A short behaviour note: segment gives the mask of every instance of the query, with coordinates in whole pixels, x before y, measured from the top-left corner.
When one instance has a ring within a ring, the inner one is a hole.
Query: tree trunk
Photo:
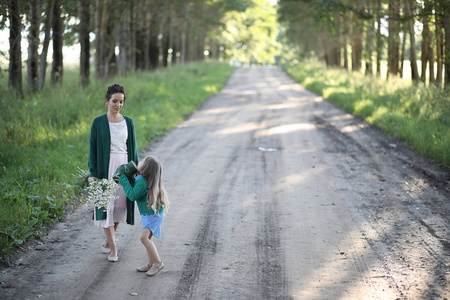
[[[441,0],[440,3],[443,13],[443,25],[445,34],[444,41],[444,47],[445,47],[443,63],[444,63],[444,68],[445,72],[444,77],[444,85],[445,89],[450,89],[450,1],[448,0]]]
[[[422,46],[421,69],[421,81],[426,82],[426,74],[427,64],[429,63],[431,64],[430,60],[431,54],[430,52],[431,48],[431,34],[429,26],[429,20],[432,9],[432,4],[431,6],[430,0],[426,0],[425,3],[422,22],[423,26],[422,37]],[[429,75],[432,76],[432,74]]]
[[[80,52],[80,81],[82,86],[86,88],[89,84],[90,70],[90,44],[89,37],[90,29],[89,31],[90,19],[90,0],[78,0],[78,10],[80,22],[79,25],[79,30]]]
[[[40,12],[40,0],[29,0],[30,16],[30,24],[28,40],[28,49],[27,72],[27,90],[32,93],[37,91],[39,87],[38,84],[38,74],[39,58],[38,54],[39,38]]]
[[[435,25],[436,47],[436,58],[437,66],[436,79],[436,83],[440,88],[442,84],[442,71],[443,65],[442,60],[443,48],[442,40],[443,42],[443,29],[441,17],[442,11],[442,9],[438,2],[438,1],[435,0]]]
[[[399,73],[401,79],[402,77],[403,79],[404,62],[405,58],[406,44],[407,34],[406,30],[403,30],[403,33],[401,41],[400,61]],[[403,29],[403,26],[402,27]]]
[[[357,71],[361,69],[362,44],[362,38],[361,29],[362,25],[356,13],[354,13],[353,16],[353,23],[352,44],[352,71]]]
[[[52,25],[53,13],[54,6],[55,0],[48,0],[47,3],[46,13],[46,17],[44,25],[44,32],[45,34],[40,57],[39,76],[38,83],[40,91],[44,87],[45,83],[47,64],[47,59],[48,51],[51,35],[50,30]]]
[[[389,0],[389,27],[388,50],[388,77],[390,75],[397,76],[399,72],[399,20],[400,16],[399,15],[399,0]]]
[[[406,12],[408,19],[408,23],[410,42],[410,53],[411,75],[411,80],[416,83],[419,79],[416,50],[415,43],[415,32],[414,27],[415,19],[414,14],[415,4],[415,0],[405,0],[406,8]]]
[[[53,15],[53,27],[52,25],[53,33],[53,58],[51,74],[51,85],[59,84],[62,82],[63,74],[63,54],[62,50],[63,46],[63,26],[61,16],[61,0],[56,0],[54,4]]]
[[[186,60],[187,48],[187,39],[188,31],[189,19],[190,1],[186,1],[184,5],[184,9],[183,24],[181,30],[181,35],[180,56],[180,64],[184,64]]]
[[[149,46],[148,50],[149,64],[149,70],[153,70],[157,68],[159,63],[159,44],[158,40],[159,32],[159,28],[161,12],[159,8],[160,4],[155,0],[151,0],[150,9],[150,23],[149,30],[150,28],[149,37]]]
[[[377,0],[377,24],[376,45],[376,54],[377,52],[376,59],[376,74],[378,77],[381,76],[381,69],[382,49],[383,44],[382,41],[381,27],[382,9],[382,4],[381,0]]]
[[[375,30],[375,23],[373,18],[372,18],[367,21],[366,39],[366,61],[365,74],[368,75],[373,75],[373,64],[372,57],[374,40]],[[369,1],[369,8],[368,6],[369,13],[373,13],[374,9],[373,8],[373,1]]]
[[[9,0],[9,14],[10,30],[9,43],[10,47],[9,54],[10,58],[9,65],[9,70],[8,87],[15,90],[17,94],[21,97],[23,96],[22,85],[22,72],[21,49],[21,13],[19,4],[20,0]]]
[[[96,37],[95,42],[95,72],[96,78],[103,78],[104,74],[104,66],[102,62],[103,55],[104,41],[106,35],[105,24],[103,22],[104,0],[96,0],[95,19],[95,33]]]

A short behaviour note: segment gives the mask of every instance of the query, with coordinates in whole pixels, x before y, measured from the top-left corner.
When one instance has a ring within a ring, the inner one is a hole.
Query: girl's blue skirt
[[[161,234],[161,227],[164,216],[164,212],[159,212],[161,213],[150,215],[141,215],[141,219],[143,224],[141,231],[147,228],[152,232],[153,236],[160,238]]]

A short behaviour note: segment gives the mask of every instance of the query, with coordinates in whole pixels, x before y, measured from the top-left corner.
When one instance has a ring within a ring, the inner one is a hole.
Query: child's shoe
[[[136,270],[139,272],[146,272],[150,270],[151,266],[148,264],[144,265],[146,266],[138,267]]]
[[[146,272],[146,275],[150,276],[154,276],[155,275],[161,270],[164,268],[164,264],[161,260],[161,263],[159,265],[153,264],[151,268]]]

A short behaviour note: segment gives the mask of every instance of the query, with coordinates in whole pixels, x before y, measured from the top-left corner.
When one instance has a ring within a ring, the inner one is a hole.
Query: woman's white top
[[[110,153],[127,153],[127,148],[126,141],[127,143],[128,134],[126,122],[124,119],[122,122],[116,123],[109,122],[110,133],[111,139]]]

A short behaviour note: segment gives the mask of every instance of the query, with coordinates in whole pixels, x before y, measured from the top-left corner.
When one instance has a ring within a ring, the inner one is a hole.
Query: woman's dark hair
[[[122,86],[118,84],[114,84],[110,86],[108,86],[107,91],[105,95],[105,99],[110,100],[113,94],[120,93],[122,93],[124,96],[124,100],[126,99],[126,95],[125,88]]]

